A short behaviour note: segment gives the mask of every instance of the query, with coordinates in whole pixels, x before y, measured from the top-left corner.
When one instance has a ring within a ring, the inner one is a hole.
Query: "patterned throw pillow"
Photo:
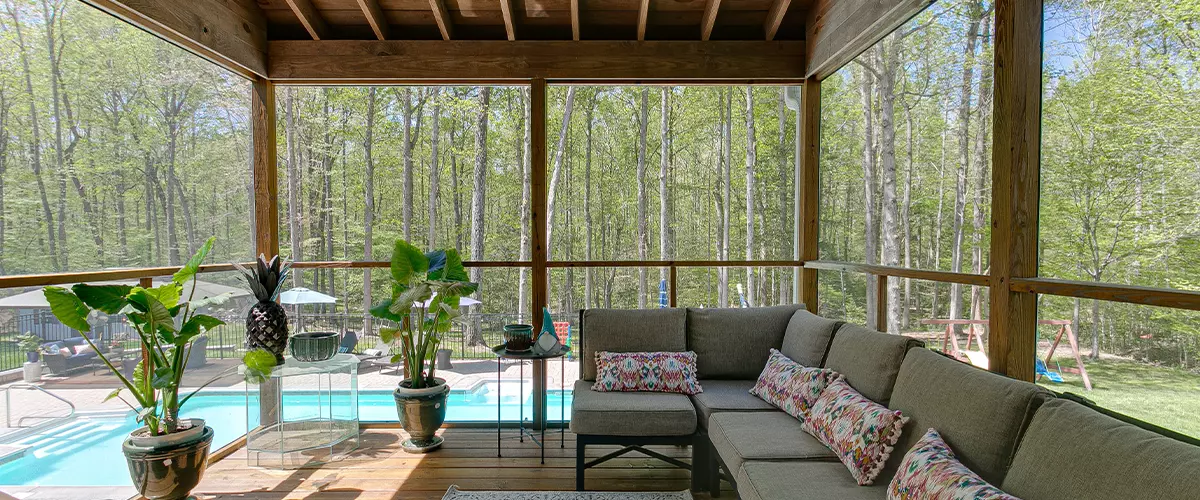
[[[953,452],[935,429],[930,428],[927,432],[905,456],[897,473],[889,485],[888,492],[888,500],[1019,500],[988,483],[957,460]]]
[[[881,471],[889,457],[905,423],[909,420],[898,411],[891,410],[870,400],[856,391],[842,378],[830,382],[810,410],[808,419],[802,421],[802,428],[837,454],[859,485],[870,485]]]
[[[818,368],[806,367],[792,360],[775,349],[770,349],[771,354],[764,369],[750,393],[779,408],[795,418],[803,420],[807,417],[811,407],[830,381],[841,376],[832,371]]]
[[[625,392],[640,391],[697,394],[703,391],[698,381],[695,352],[646,352],[618,353],[603,351],[597,351],[596,356],[597,377],[592,389],[599,392]]]

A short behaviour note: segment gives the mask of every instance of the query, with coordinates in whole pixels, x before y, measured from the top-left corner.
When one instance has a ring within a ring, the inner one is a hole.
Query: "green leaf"
[[[108,314],[117,314],[128,304],[126,297],[134,287],[127,285],[92,285],[81,283],[73,286],[72,291],[82,301],[90,307]]]
[[[106,402],[118,397],[124,388],[120,388],[115,389],[104,398],[102,402]]]
[[[385,327],[379,329],[379,333],[381,341],[386,344],[390,344],[394,341],[396,337],[398,332],[398,328],[391,328]]]
[[[64,325],[81,332],[86,333],[91,332],[91,327],[87,320],[87,316],[91,311],[83,301],[73,293],[61,287],[49,286],[44,288],[43,292],[50,306],[51,311],[58,320]]]
[[[175,345],[182,347],[192,340],[196,336],[218,326],[226,324],[225,322],[212,316],[197,314],[191,318],[180,328],[179,335],[175,341]]]
[[[393,363],[397,363],[404,359],[402,354],[395,354],[390,358],[390,362]]]
[[[156,389],[165,389],[170,387],[174,384],[175,376],[174,370],[170,367],[162,366],[164,367],[157,367],[154,372],[154,375],[151,381],[151,386]]]
[[[183,289],[182,285],[173,282],[158,286],[153,288],[145,289],[146,293],[156,298],[165,308],[170,309],[174,308],[178,305],[181,298]]]
[[[246,382],[256,384],[264,382],[268,379],[270,373],[276,365],[276,358],[272,353],[263,349],[255,349],[245,353],[243,357],[243,364],[245,365],[244,378]]]
[[[206,307],[216,305],[221,305],[227,302],[234,297],[234,292],[229,292],[212,296],[197,300],[192,300],[183,304],[191,306],[192,310],[197,310]]]
[[[140,318],[144,321],[148,331],[158,331],[163,328],[171,331],[175,331],[174,318],[162,302],[148,290],[140,287],[135,287],[128,297],[130,304],[144,313]]]
[[[138,411],[137,416],[137,422],[143,422],[146,418],[155,414],[156,407],[147,407],[142,409]]]
[[[428,283],[421,282],[406,290],[394,301],[390,309],[392,313],[399,315],[406,316],[412,309],[416,303],[422,303],[427,300],[432,296],[432,290]]]
[[[414,275],[427,273],[429,266],[429,260],[423,253],[414,246],[399,238],[395,244],[391,262],[391,272],[394,280],[401,283],[408,283]]]
[[[394,313],[390,310],[394,302],[390,299],[386,299],[368,309],[370,313],[374,317],[399,323],[404,321],[404,315]]]
[[[446,261],[445,266],[438,272],[430,272],[429,279],[433,280],[452,281],[465,281],[469,279],[461,257],[456,249],[445,249]]]
[[[173,275],[173,282],[179,286],[194,278],[198,271],[200,266],[212,249],[216,239],[215,236],[207,239],[203,246],[196,252],[182,268]]]
[[[443,250],[435,250],[426,253],[425,255],[429,263],[427,272],[429,276],[433,275],[440,272],[444,269],[447,259],[447,253]]]

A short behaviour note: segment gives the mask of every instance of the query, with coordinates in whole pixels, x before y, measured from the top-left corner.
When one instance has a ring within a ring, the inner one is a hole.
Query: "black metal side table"
[[[517,399],[520,410],[520,416],[518,420],[520,441],[524,443],[524,437],[528,436],[541,450],[541,463],[545,464],[545,431],[547,422],[542,423],[540,440],[533,430],[524,427],[524,403],[522,399],[524,382],[524,364],[526,360],[542,364],[544,370],[541,370],[543,386],[547,386],[545,365],[547,360],[562,357],[570,351],[569,347],[563,346],[557,351],[541,354],[537,354],[531,351],[517,352],[508,351],[503,344],[492,348],[493,353],[498,357],[497,380],[497,456],[501,458],[502,416],[501,412],[502,402],[500,391],[503,368],[501,361],[505,359],[516,360],[520,362],[521,375],[519,381],[518,395]],[[565,363],[561,363],[560,390],[565,391]],[[560,430],[560,447],[565,448],[565,425]],[[565,404],[560,404],[560,420],[565,422]]]

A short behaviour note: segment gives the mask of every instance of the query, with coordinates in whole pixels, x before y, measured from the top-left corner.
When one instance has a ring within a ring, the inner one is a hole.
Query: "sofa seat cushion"
[[[750,389],[756,384],[754,380],[706,380],[703,384],[703,392],[692,396],[692,400],[698,413],[699,423],[702,428],[706,428],[711,415],[718,412],[746,412],[777,411],[776,408],[750,393]]]
[[[1097,500],[1141,498],[1159,500],[1197,499],[1200,495],[1200,448],[1119,420],[1072,401],[1057,399],[1045,403],[1034,415],[1002,484],[1002,489],[1024,500],[1042,500],[1072,498]]]
[[[570,430],[577,434],[616,436],[681,436],[693,434],[697,427],[697,414],[688,396],[683,394],[644,392],[599,392],[591,389],[592,382],[580,380],[574,383]]]
[[[1033,384],[1001,376],[955,360],[927,349],[913,349],[906,357],[895,386],[890,407],[900,411],[911,420],[898,442],[887,470],[895,471],[903,457],[929,428],[936,429],[961,462],[990,484],[998,485],[1002,483],[1018,441],[1030,417],[1040,404],[1053,395]],[[881,480],[890,480],[890,475],[884,475]]]
[[[887,499],[887,483],[879,483],[869,486],[859,486],[842,464],[835,462],[793,461],[780,462],[760,461],[746,461],[735,474],[739,497],[743,500],[877,500]]]
[[[783,412],[766,412],[716,413],[710,418],[708,432],[714,448],[729,471],[736,472],[746,460],[837,460],[836,455],[814,438],[803,431],[799,421]]]
[[[701,379],[735,379],[739,380],[756,378],[765,366],[771,348],[780,349],[785,331],[792,316],[802,306],[796,305],[742,308],[687,308],[687,337],[688,349],[697,352],[698,369]]]
[[[794,313],[787,326],[780,351],[789,358],[805,366],[818,367],[823,365],[835,331],[845,322],[828,319],[814,314],[804,309],[800,309]]]
[[[645,352],[668,351],[681,352],[687,350],[687,339],[685,331],[686,311],[680,307],[644,310],[588,309],[581,312],[582,342],[580,357],[582,379],[592,381],[596,378],[596,355],[597,351],[622,352]]]
[[[919,340],[897,335],[882,333],[863,327],[851,324],[844,324],[835,333],[824,367],[842,374],[849,385],[864,396],[882,405],[888,405],[897,376],[906,354],[910,348],[923,345]]]

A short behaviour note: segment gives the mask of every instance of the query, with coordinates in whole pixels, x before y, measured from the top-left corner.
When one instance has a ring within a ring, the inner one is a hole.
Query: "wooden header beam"
[[[82,0],[93,6],[246,78],[265,77],[267,73],[267,20],[254,0],[194,0],[182,1],[152,0]]]
[[[269,78],[276,83],[303,82],[338,82],[442,80],[526,80],[532,78],[559,79],[639,79],[643,80],[704,78],[714,80],[803,80],[805,49],[804,41],[646,41],[521,41],[273,41],[269,43]]]
[[[806,73],[809,78],[823,79],[836,71],[897,28],[910,18],[931,4],[934,0],[817,0],[809,9],[806,21],[806,41],[810,44]]]

